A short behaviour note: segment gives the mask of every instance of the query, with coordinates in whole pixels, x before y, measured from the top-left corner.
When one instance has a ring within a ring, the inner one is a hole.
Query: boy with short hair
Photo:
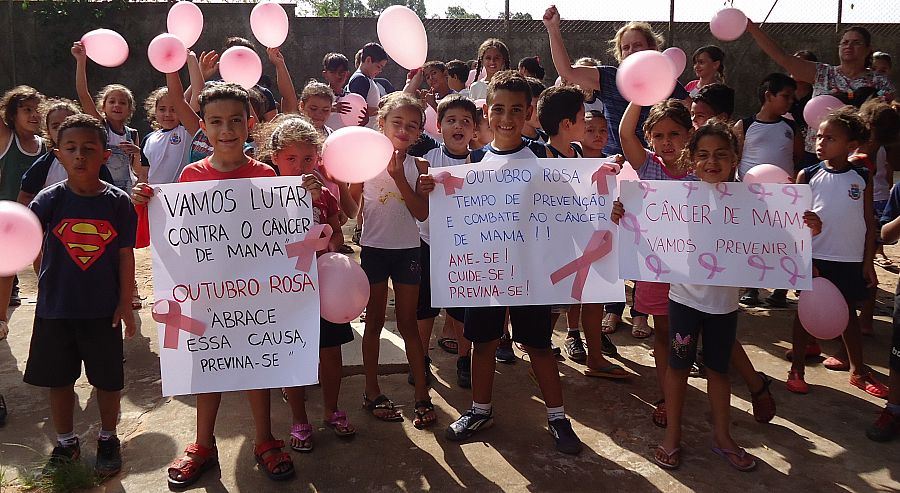
[[[322,77],[334,93],[335,99],[345,96],[345,86],[350,75],[349,68],[349,60],[341,53],[332,52],[326,54],[323,58],[323,63]],[[345,126],[341,117],[341,114],[349,110],[349,106],[345,103],[335,103],[325,125],[332,130],[336,130]],[[360,115],[360,120],[366,122],[368,121],[367,113],[364,115]]]
[[[366,126],[375,129],[377,124],[378,105],[381,97],[378,86],[374,79],[381,73],[388,61],[388,55],[380,44],[372,42],[364,45],[359,54],[359,61],[357,70],[351,75],[347,87],[348,92],[356,93],[367,100],[367,113],[369,120]]]
[[[602,111],[596,110],[587,110],[585,113],[585,127],[584,138],[580,141],[585,158],[601,158],[607,156],[602,152],[608,141],[609,130],[608,129],[608,124]]]
[[[404,91],[416,94],[423,81],[428,87],[428,92],[433,95],[433,99],[426,97],[426,103],[435,108],[438,102],[443,98],[456,92],[449,86],[447,70],[443,62],[437,61],[428,61],[418,70],[414,71],[411,78],[408,80]]]
[[[548,138],[547,132],[541,128],[542,124],[539,120],[538,112],[536,106],[539,97],[547,87],[539,80],[532,77],[524,77],[528,84],[533,95],[531,105],[530,117],[525,123],[523,127],[522,136],[535,142],[543,144],[547,142]]]
[[[448,86],[454,91],[466,97],[470,96],[469,95],[465,85],[468,78],[469,68],[465,62],[456,59],[446,63],[446,65],[448,80]]]
[[[79,460],[80,444],[74,430],[75,382],[80,376],[83,362],[88,380],[96,389],[101,420],[95,469],[100,476],[113,476],[121,470],[122,460],[116,429],[120,406],[120,392],[124,386],[122,321],[128,337],[134,336],[136,328],[131,302],[134,279],[134,247],[137,223],[137,217],[128,195],[98,178],[100,170],[109,155],[106,132],[99,120],[89,115],[71,115],[60,125],[57,148],[53,151],[67,172],[69,179],[39,192],[29,206],[39,219],[45,231],[33,333],[24,378],[31,385],[50,388],[49,398],[53,425],[57,434],[57,440],[45,472],[66,462]]]
[[[709,120],[714,118],[724,122],[729,121],[734,110],[734,90],[730,87],[721,83],[713,83],[702,87],[692,99],[690,111],[693,125],[695,129],[706,124]]]
[[[536,379],[539,384],[547,409],[549,431],[555,440],[557,449],[565,453],[576,454],[581,451],[582,445],[565,415],[561,385],[555,356],[550,349],[551,327],[549,306],[526,305],[505,307],[499,306],[466,308],[464,328],[465,338],[473,342],[472,361],[472,378],[473,400],[472,407],[448,427],[446,434],[449,440],[460,441],[467,439],[481,429],[491,426],[493,420],[491,400],[496,363],[495,352],[504,329],[507,309],[513,329],[513,339],[522,344],[528,352]],[[529,142],[522,137],[522,128],[532,115],[531,91],[528,81],[515,71],[503,71],[495,74],[488,86],[485,108],[494,139],[485,149],[485,155],[479,160],[527,159],[536,157]]]

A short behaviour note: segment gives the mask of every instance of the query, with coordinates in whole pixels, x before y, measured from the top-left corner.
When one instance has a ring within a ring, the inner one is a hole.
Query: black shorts
[[[900,280],[898,283],[895,293],[893,317],[893,329],[891,347],[889,360],[889,364],[892,371],[900,372]]]
[[[420,254],[421,276],[417,306],[417,320],[423,320],[437,317],[440,312],[440,308],[436,308],[432,306],[431,293],[430,260],[430,246],[422,240],[420,240]],[[456,307],[458,308],[446,308],[446,313],[457,321],[464,322],[465,308]]]
[[[506,306],[479,307],[465,308],[464,337],[471,342],[478,343],[490,342],[499,339],[503,333],[506,311],[509,310],[513,340],[526,346],[538,349],[545,349],[550,347],[552,330],[551,321],[551,307],[547,305]]]
[[[333,323],[322,318],[320,321],[320,349],[339,346],[354,341],[354,333],[350,323]]]
[[[92,386],[105,391],[118,391],[124,389],[123,342],[121,325],[111,326],[112,317],[92,319],[46,319],[35,317],[27,364],[23,379],[25,383],[41,387],[65,387],[73,385],[80,377],[83,362],[88,381]]]
[[[718,373],[728,373],[731,353],[736,337],[738,311],[725,314],[709,314],[670,300],[668,309],[669,317],[669,335],[670,343],[669,364],[670,368],[681,370],[690,369],[695,359],[698,341],[702,335],[703,347],[703,362],[706,367]]]
[[[844,297],[848,304],[856,303],[868,299],[869,293],[863,273],[863,262],[844,262],[813,259],[813,266],[818,270],[819,276],[823,277],[831,282],[837,287]]]
[[[395,249],[385,249],[363,246],[360,255],[361,266],[368,278],[371,285],[386,282],[389,278],[396,284],[402,284],[419,285],[421,278],[421,268],[419,248]]]

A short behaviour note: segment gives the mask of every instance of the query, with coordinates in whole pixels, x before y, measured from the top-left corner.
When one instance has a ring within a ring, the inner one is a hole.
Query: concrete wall
[[[131,56],[123,66],[109,69],[90,64],[88,76],[92,91],[112,82],[125,83],[140,101],[154,88],[165,83],[163,75],[152,69],[146,59],[146,46],[153,37],[165,30],[168,3],[135,3],[97,18],[88,15],[48,16],[38,13],[40,4],[32,3],[24,10],[19,3],[8,3],[6,8],[0,7],[0,44],[0,87],[7,88],[15,84],[30,84],[46,94],[74,97],[74,61],[69,53],[70,44],[89,30],[101,27],[117,30],[127,39],[131,48]],[[513,21],[507,34],[503,21],[493,20],[428,20],[424,23],[429,36],[429,59],[474,59],[478,45],[487,37],[501,37],[509,45],[514,65],[523,56],[539,55],[547,68],[546,84],[555,80],[546,33],[540,21]],[[329,51],[342,51],[352,60],[356,50],[366,42],[377,40],[375,19],[299,18],[291,17],[291,33],[283,49],[298,92],[307,80],[320,75],[322,56]],[[780,69],[754,46],[748,36],[736,42],[718,44],[726,50],[727,81],[737,92],[737,116],[756,111],[755,88],[762,76]],[[218,49],[225,37],[235,35],[253,39],[248,20],[253,4],[203,4],[205,29],[194,51]],[[825,62],[836,63],[838,38],[834,25],[814,24],[775,24],[764,28],[789,51],[811,49]],[[563,23],[564,36],[571,57],[592,56],[612,64],[607,42],[622,23],[575,21]],[[717,43],[704,23],[675,24],[674,43],[690,55],[698,46]],[[873,31],[875,48],[900,55],[900,25],[867,25]],[[405,70],[395,64],[389,64],[384,75],[399,86],[405,79]],[[147,128],[143,110],[138,110],[132,124],[142,130]],[[274,72],[260,49],[265,72],[274,78]],[[694,77],[690,65],[680,79],[685,83]],[[668,26],[662,22],[654,27],[666,34]],[[293,4],[286,4],[287,11],[293,12]]]

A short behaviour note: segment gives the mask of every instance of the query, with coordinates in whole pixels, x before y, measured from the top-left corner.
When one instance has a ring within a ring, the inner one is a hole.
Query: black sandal
[[[393,402],[383,394],[381,394],[371,401],[364,393],[363,398],[363,408],[369,412],[374,417],[380,420],[390,422],[396,422],[403,421],[402,414],[398,411],[397,411]],[[386,413],[380,415],[375,412],[377,410],[385,410],[390,411],[390,414]]]
[[[4,426],[5,424],[8,412],[5,400],[1,394],[0,397],[0,427]]]
[[[770,390],[772,379],[762,372],[757,372],[763,382],[762,388],[756,392],[751,392],[751,398],[753,414],[756,421],[760,423],[767,423],[771,421],[776,414],[776,404]],[[767,396],[771,406],[770,410],[761,400]]]
[[[437,343],[440,348],[446,352],[452,354],[458,354],[458,341],[453,338],[442,337],[438,339]]]
[[[435,412],[435,408],[430,398],[424,400],[416,401],[414,405],[415,409],[414,408],[415,418],[413,424],[416,429],[423,429],[436,423],[437,419]],[[424,418],[430,413],[435,417],[429,421]]]

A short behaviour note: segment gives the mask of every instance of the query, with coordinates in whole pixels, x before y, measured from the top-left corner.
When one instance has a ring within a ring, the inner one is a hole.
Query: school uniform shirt
[[[812,201],[811,210],[819,216],[822,222],[822,231],[817,235],[812,237],[812,259],[845,262],[860,262],[864,259],[866,235],[867,231],[864,209],[864,197],[867,184],[868,172],[865,168],[852,166],[840,172],[828,168],[821,162],[803,170],[812,191]]]
[[[368,107],[378,108],[381,95],[379,88],[375,81],[364,74],[359,70],[353,73],[348,82],[347,91],[358,94],[366,99]],[[377,117],[369,117],[368,123],[366,126],[370,128],[377,129]]]
[[[330,130],[328,133],[329,135],[331,131],[343,128],[345,125],[341,117],[341,114],[333,111],[330,114],[325,124],[326,128]],[[339,99],[346,95],[346,92],[341,91],[340,93],[336,92],[334,97],[333,104],[337,103]]]
[[[651,151],[646,150],[646,159],[636,171],[641,180],[661,180],[696,181],[700,181],[692,171],[681,176],[672,173],[667,168],[660,157]]]
[[[490,143],[480,150],[471,152],[471,162],[478,162],[505,159],[533,159],[537,157],[543,157],[547,154],[543,144],[532,141],[526,138],[522,138],[521,144],[516,148],[509,150],[497,150]]]
[[[187,162],[192,163],[200,161],[207,157],[212,155],[214,150],[205,133],[202,129],[198,129],[191,140]],[[244,148],[245,153],[252,154],[255,149],[251,143],[245,141]]]
[[[142,165],[149,166],[148,179],[149,184],[163,184],[175,182],[186,164],[191,137],[187,131],[181,124],[169,130],[159,129],[147,135],[142,143]]]
[[[35,140],[40,144],[37,152],[33,154],[27,152],[23,150],[18,138],[13,131],[6,148],[0,152],[0,200],[16,201],[23,175],[34,162],[36,158],[46,151],[43,141],[36,135]]]
[[[41,191],[29,205],[44,228],[43,253],[39,276],[36,316],[48,319],[77,319],[110,317],[115,313],[119,299],[119,249],[134,247],[137,219],[133,205],[126,193],[107,183],[98,195],[88,197],[77,195],[69,189],[67,182],[62,182]]]
[[[672,283],[669,287],[669,299],[704,313],[717,315],[730,313],[739,309],[740,287],[714,286]]]
[[[25,172],[22,177],[20,188],[22,191],[32,195],[36,195],[42,190],[65,180],[68,178],[67,172],[55,156],[51,150],[38,158]],[[99,174],[100,179],[108,183],[112,183],[112,178],[107,167],[102,164]]]
[[[750,169],[760,164],[771,164],[777,166],[790,175],[794,174],[794,161],[793,157],[795,129],[794,123],[782,117],[775,121],[768,122],[759,120],[754,116],[741,119],[744,135],[744,143],[738,170],[738,175],[741,180]]]
[[[393,178],[386,169],[363,184],[363,215],[365,219],[363,223],[360,244],[362,246],[386,249],[404,249],[420,247],[420,240],[417,222],[409,210]],[[419,174],[415,156],[407,155],[403,161],[404,174],[409,185],[414,191]]]
[[[110,156],[105,163],[111,174],[113,179],[112,184],[126,193],[130,193],[132,188],[136,181],[136,176],[133,171],[132,167],[133,157],[127,154],[119,148],[119,144],[125,142],[135,143],[137,136],[137,130],[131,127],[125,126],[124,133],[120,134],[110,128],[109,123],[104,123],[108,137],[108,142],[107,146],[112,152]]]
[[[234,170],[227,172],[223,172],[216,169],[212,166],[208,157],[196,162],[192,163],[185,167],[178,179],[179,183],[215,180],[222,180],[261,177],[272,177],[276,176],[274,169],[266,164],[248,157],[245,164]]]
[[[887,177],[894,172],[888,162],[885,148],[883,146],[878,149],[875,162],[876,168],[876,173],[873,179],[873,201],[878,202],[888,200],[891,192],[890,185]]]
[[[468,157],[468,153],[464,155],[457,155],[453,154],[447,149],[445,145],[441,144],[440,146],[432,149],[423,156],[429,163],[430,173],[433,176],[436,172],[432,169],[437,168],[466,164]],[[417,221],[419,236],[426,244],[430,244],[430,237],[429,220],[427,217],[425,221]]]
[[[488,85],[486,81],[482,80],[474,81],[469,88],[469,98],[473,100],[486,99],[487,93],[487,89]]]

